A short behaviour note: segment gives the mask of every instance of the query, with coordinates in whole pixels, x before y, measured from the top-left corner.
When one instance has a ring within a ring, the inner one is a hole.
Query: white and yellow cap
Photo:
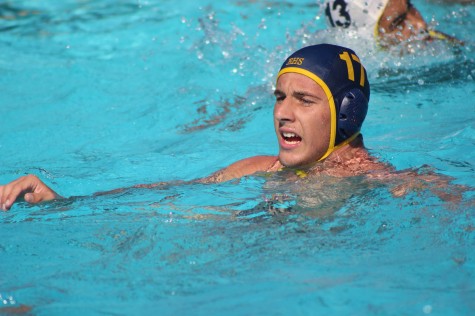
[[[348,28],[352,27],[360,29],[365,28],[372,31],[375,34],[377,34],[379,20],[389,0],[326,0],[324,4],[324,8],[327,22],[329,26],[333,27]]]

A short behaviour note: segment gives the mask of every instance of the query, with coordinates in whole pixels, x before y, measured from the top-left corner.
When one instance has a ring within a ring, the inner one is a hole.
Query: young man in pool
[[[365,148],[360,130],[367,113],[370,91],[370,87],[365,69],[355,52],[348,48],[327,44],[319,44],[298,50],[286,59],[277,76],[277,82],[275,91],[274,124],[279,147],[278,156],[255,156],[238,161],[208,177],[194,180],[201,183],[217,183],[257,173],[276,172],[284,170],[292,179],[321,174],[339,177],[362,175],[367,175],[371,177],[384,178],[391,175],[392,168],[375,160],[369,154]],[[14,202],[21,198],[30,203],[34,203],[63,198],[34,175],[28,175],[0,187],[0,209],[9,210]],[[138,188],[150,188],[164,184],[159,183],[134,186]],[[118,192],[115,190],[96,194],[103,194]]]
[[[462,44],[464,43],[455,38],[441,32],[430,29],[420,13],[410,0],[375,0],[371,1],[363,0],[326,0],[324,4],[324,10],[329,27],[349,28],[366,30],[371,33],[382,47],[387,47],[398,44],[405,41],[418,40],[432,41],[433,40],[446,40],[453,43]]]

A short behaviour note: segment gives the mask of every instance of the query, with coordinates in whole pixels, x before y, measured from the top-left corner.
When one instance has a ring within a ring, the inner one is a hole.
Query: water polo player
[[[453,37],[438,31],[430,29],[420,13],[409,0],[374,0],[370,1],[360,0],[326,0],[324,4],[324,10],[327,22],[330,27],[334,27],[348,29],[354,29],[366,31],[374,36],[383,47],[397,44],[403,41],[415,39],[418,40],[444,40],[462,45],[464,43]]]
[[[255,156],[238,161],[208,177],[199,179],[193,182],[210,183],[220,182],[260,172],[274,172],[284,170],[292,177],[308,176],[318,173],[323,173],[335,176],[347,176],[363,174],[376,169],[386,169],[387,166],[377,162],[368,154],[364,147],[360,130],[367,112],[370,95],[370,86],[364,66],[354,51],[344,47],[327,44],[319,44],[298,50],[286,59],[277,76],[275,94],[274,122],[276,135],[279,143],[279,156]],[[0,186],[0,208],[7,211],[18,198],[24,197],[25,201],[32,203],[62,198],[35,176],[29,175],[18,179],[4,186]],[[136,185],[135,187],[153,187],[161,184]]]

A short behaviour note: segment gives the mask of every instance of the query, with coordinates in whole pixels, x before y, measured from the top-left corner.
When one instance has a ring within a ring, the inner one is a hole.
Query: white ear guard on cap
[[[324,6],[327,23],[332,27],[336,27],[349,28],[350,26],[358,28],[367,28],[374,32],[377,32],[377,27],[381,16],[389,0],[326,0]]]

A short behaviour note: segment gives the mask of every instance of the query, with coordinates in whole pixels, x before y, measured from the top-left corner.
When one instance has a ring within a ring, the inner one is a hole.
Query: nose
[[[276,102],[274,108],[274,118],[282,125],[286,122],[291,122],[295,119],[294,115],[292,102],[287,97],[285,100],[279,101]]]

